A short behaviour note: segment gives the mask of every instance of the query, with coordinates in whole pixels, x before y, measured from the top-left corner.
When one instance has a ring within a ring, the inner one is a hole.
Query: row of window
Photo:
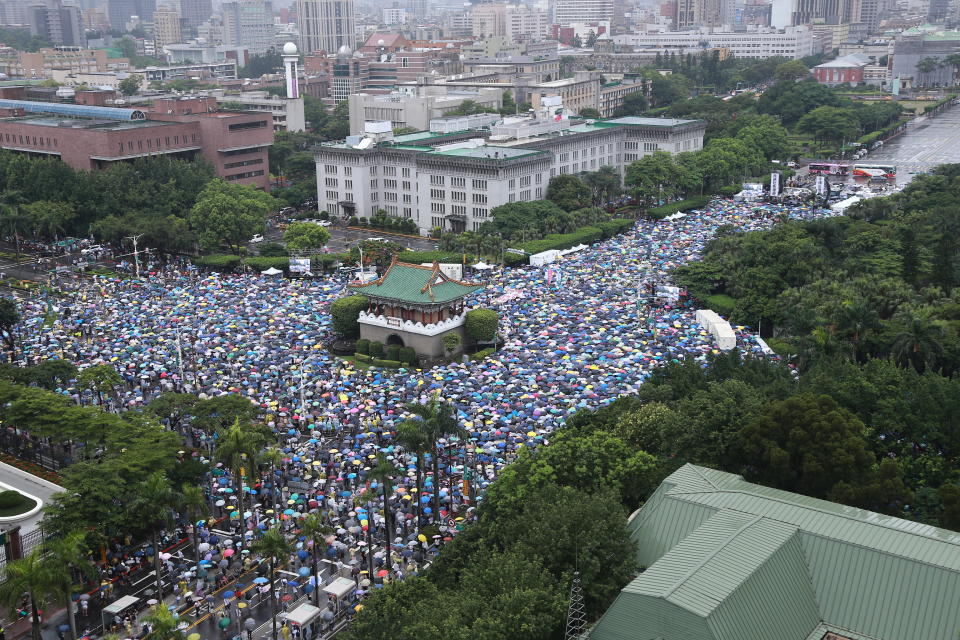
[[[256,158],[252,159],[223,164],[224,169],[228,169],[246,166],[254,165],[258,165],[263,163],[263,158]]]
[[[45,147],[58,147],[58,141],[55,137],[54,139],[27,135],[26,136],[19,134],[8,134],[3,134],[6,143],[14,144],[29,145]]]
[[[264,175],[264,170],[258,170],[244,173],[229,175],[225,177],[225,180],[232,181],[243,179],[256,177]]]

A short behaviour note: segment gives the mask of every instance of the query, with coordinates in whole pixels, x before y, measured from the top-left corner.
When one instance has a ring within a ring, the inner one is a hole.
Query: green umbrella
[[[223,617],[219,620],[218,624],[221,630],[226,629],[231,623],[231,619],[228,617]]]

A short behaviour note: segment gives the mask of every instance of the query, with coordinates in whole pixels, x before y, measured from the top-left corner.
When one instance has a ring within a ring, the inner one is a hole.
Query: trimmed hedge
[[[498,328],[499,320],[499,316],[495,310],[484,308],[467,311],[465,318],[465,330],[468,337],[475,342],[486,342],[494,339]]]
[[[242,258],[238,255],[228,254],[212,254],[197,258],[193,261],[196,266],[222,271],[231,271],[237,268],[240,264]]]
[[[19,506],[25,502],[26,498],[18,492],[13,490],[8,490],[0,492],[0,509],[7,509]]]
[[[401,361],[393,360],[373,358],[370,362],[371,365],[379,367],[392,368],[396,369],[401,367]]]
[[[287,272],[289,267],[289,257],[265,257],[264,256],[247,258],[243,263],[254,271],[260,272],[271,268],[275,268]]]
[[[401,363],[411,366],[416,365],[418,361],[416,351],[411,347],[404,347],[400,349],[398,358]]]
[[[656,207],[653,207],[647,210],[647,214],[652,218],[657,219],[661,219],[679,212],[684,212],[705,207],[711,200],[711,196],[706,195],[702,196],[698,196]]]
[[[358,352],[354,354],[354,358],[358,361],[368,363],[371,361],[371,356],[368,354]]]
[[[608,239],[625,232],[633,227],[635,223],[635,220],[624,218],[614,218],[614,219],[598,222],[593,225],[600,229],[602,233],[602,239]]]
[[[454,252],[444,251],[401,251],[397,257],[398,261],[416,264],[437,262],[442,263],[450,263],[461,264],[463,259],[463,254]]]
[[[585,226],[571,233],[565,234],[551,234],[542,239],[521,244],[516,247],[525,251],[529,254],[534,254],[554,249],[563,250],[581,244],[592,244],[602,239],[603,233],[600,228],[593,226]],[[522,255],[506,253],[504,258],[507,265],[516,265],[528,262],[528,255]]]
[[[471,361],[480,361],[484,359],[494,353],[496,351],[491,347],[479,351],[471,355],[470,358]]]
[[[394,360],[398,361],[401,359],[399,358],[400,346],[398,345],[388,345],[385,350],[385,360]]]
[[[382,342],[376,341],[371,341],[369,347],[369,354],[374,358],[382,358],[384,355],[384,346]]]
[[[355,337],[359,335],[359,326],[358,319],[360,312],[366,309],[369,302],[365,295],[352,295],[337,299],[331,305],[332,327],[334,333],[347,337]]]
[[[356,351],[358,354],[369,355],[370,340],[361,338],[356,341]]]

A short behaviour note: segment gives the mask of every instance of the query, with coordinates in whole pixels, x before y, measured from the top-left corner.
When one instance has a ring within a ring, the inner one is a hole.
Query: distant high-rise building
[[[177,12],[165,7],[154,12],[153,16],[155,48],[159,54],[163,46],[170,44],[182,42],[181,25],[180,16]]]
[[[192,32],[203,23],[209,19],[213,13],[211,0],[180,0],[180,11],[182,22],[182,27]]]
[[[545,12],[526,5],[517,5],[497,3],[486,3],[482,4],[474,4],[471,10],[472,35],[479,38],[496,37],[503,37],[511,41],[523,39],[536,40],[541,40],[546,38],[548,31],[548,20]]]
[[[0,25],[24,25],[29,23],[27,15],[27,4],[21,0],[0,0]]]
[[[735,21],[733,0],[678,0],[676,4],[676,13],[674,17],[674,29],[679,30],[685,30],[696,27],[720,27],[724,25],[733,25]]]
[[[335,53],[345,46],[352,50],[356,43],[354,7],[354,0],[297,0],[297,13],[300,32],[300,52],[311,53],[321,50],[331,53]]]
[[[80,10],[77,6],[64,6],[60,0],[37,0],[28,8],[28,16],[31,34],[39,36],[49,41],[55,45],[80,46],[85,46],[84,32]]]
[[[554,23],[561,26],[567,26],[575,24],[587,24],[604,23],[611,24],[614,16],[614,0],[556,0],[554,7]]]
[[[950,0],[930,0],[927,20],[932,23],[941,22],[950,14]]]
[[[109,0],[108,9],[111,28],[115,29],[124,30],[126,25],[130,20],[131,16],[137,16],[142,20],[148,19],[152,16],[156,9],[156,0]]]
[[[250,54],[263,54],[274,45],[274,27],[272,3],[266,0],[231,0],[222,3],[223,27],[223,41],[225,45],[246,48]]]

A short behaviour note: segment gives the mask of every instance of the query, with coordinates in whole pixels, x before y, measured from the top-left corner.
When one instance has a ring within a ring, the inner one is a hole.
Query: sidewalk
[[[64,491],[64,488],[49,481],[31,474],[8,464],[0,462],[0,482],[21,491],[32,495],[43,501],[44,505],[49,504],[53,495]],[[21,534],[29,533],[39,528],[39,524],[42,517],[42,510],[28,519],[11,524],[21,526]]]

